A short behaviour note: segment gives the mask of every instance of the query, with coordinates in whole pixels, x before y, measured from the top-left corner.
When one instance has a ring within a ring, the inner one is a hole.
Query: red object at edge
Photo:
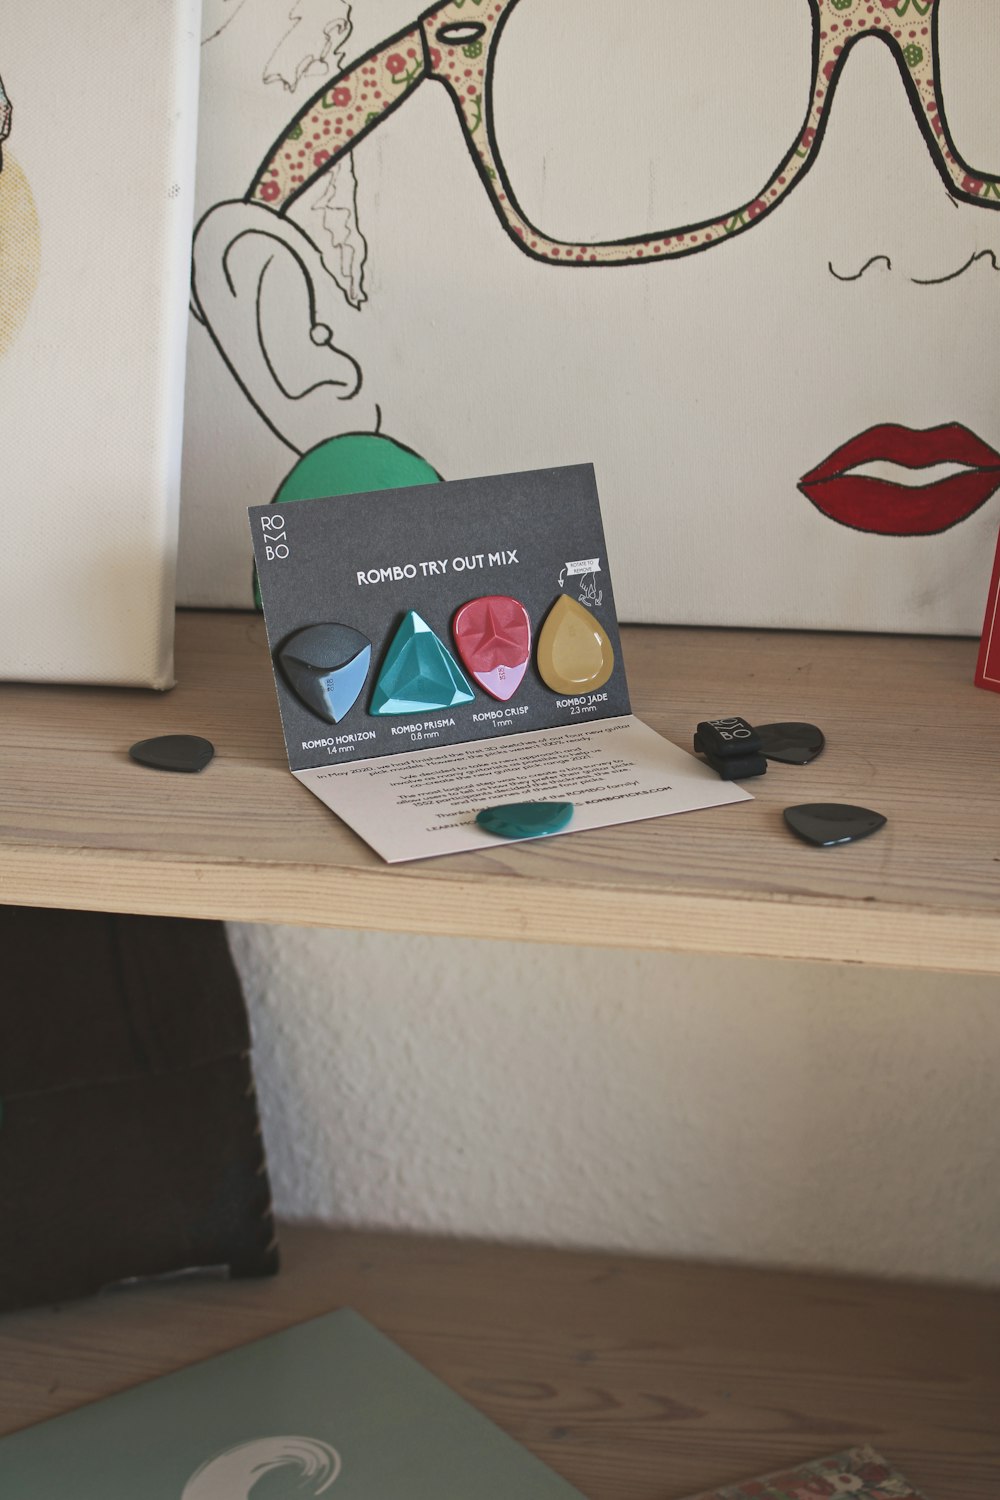
[[[997,551],[995,557],[974,681],[976,686],[1000,693],[1000,537],[998,537]]]

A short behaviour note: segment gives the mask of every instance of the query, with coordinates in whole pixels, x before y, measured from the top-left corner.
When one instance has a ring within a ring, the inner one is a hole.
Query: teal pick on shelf
[[[476,823],[486,831],[505,839],[518,839],[531,838],[559,832],[570,823],[574,810],[574,804],[566,802],[530,802],[496,806],[482,810],[476,817]]]
[[[439,638],[416,612],[410,611],[400,625],[388,649],[373,691],[370,709],[371,715],[397,715],[442,710],[475,700],[474,693],[454,658]]]

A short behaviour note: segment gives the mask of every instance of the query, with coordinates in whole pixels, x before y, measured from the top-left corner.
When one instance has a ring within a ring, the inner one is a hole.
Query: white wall
[[[831,966],[640,954],[391,935],[240,926],[229,929],[255,1032],[257,1077],[277,1208],[284,1217],[687,1256],[1000,1284],[1000,996],[995,980]]]

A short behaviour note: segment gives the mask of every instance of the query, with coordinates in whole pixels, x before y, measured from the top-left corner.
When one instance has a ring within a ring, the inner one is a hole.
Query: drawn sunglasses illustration
[[[774,46],[782,43],[781,22],[793,20],[804,47],[801,70],[812,69],[807,104],[804,86],[779,158],[764,185],[730,211],[656,232],[588,243],[549,237],[529,219],[517,197],[499,148],[495,104],[498,62],[509,34],[517,46],[520,17],[529,18],[533,0],[455,0],[424,11],[415,22],[370,50],[312,97],[267,155],[245,197],[282,213],[323,173],[376,128],[428,77],[443,85],[452,97],[472,158],[503,227],[525,254],[554,265],[618,265],[694,254],[735,237],[767,217],[808,170],[818,154],[840,73],[853,47],[865,37],[877,37],[891,52],[935,165],[954,199],[1000,210],[1000,177],[972,168],[961,154],[943,107],[941,83],[941,27],[961,10],[961,0],[783,0],[770,9],[754,6],[754,21],[748,22],[742,4],[731,11],[740,38],[763,24],[775,27]],[[745,86],[755,99],[772,87],[769,78],[757,78]],[[613,123],[615,103],[594,102]],[[723,101],[731,114],[736,101]]]

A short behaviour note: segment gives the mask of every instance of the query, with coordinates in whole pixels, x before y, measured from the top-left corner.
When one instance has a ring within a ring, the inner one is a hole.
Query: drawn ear
[[[266,423],[295,451],[304,453],[325,439],[374,424],[374,408],[369,419],[356,408],[363,377],[357,362],[335,344],[333,325],[344,313],[344,300],[314,244],[298,226],[263,206],[240,201],[217,204],[199,223],[193,245],[192,312],[204,325],[237,382]]]

